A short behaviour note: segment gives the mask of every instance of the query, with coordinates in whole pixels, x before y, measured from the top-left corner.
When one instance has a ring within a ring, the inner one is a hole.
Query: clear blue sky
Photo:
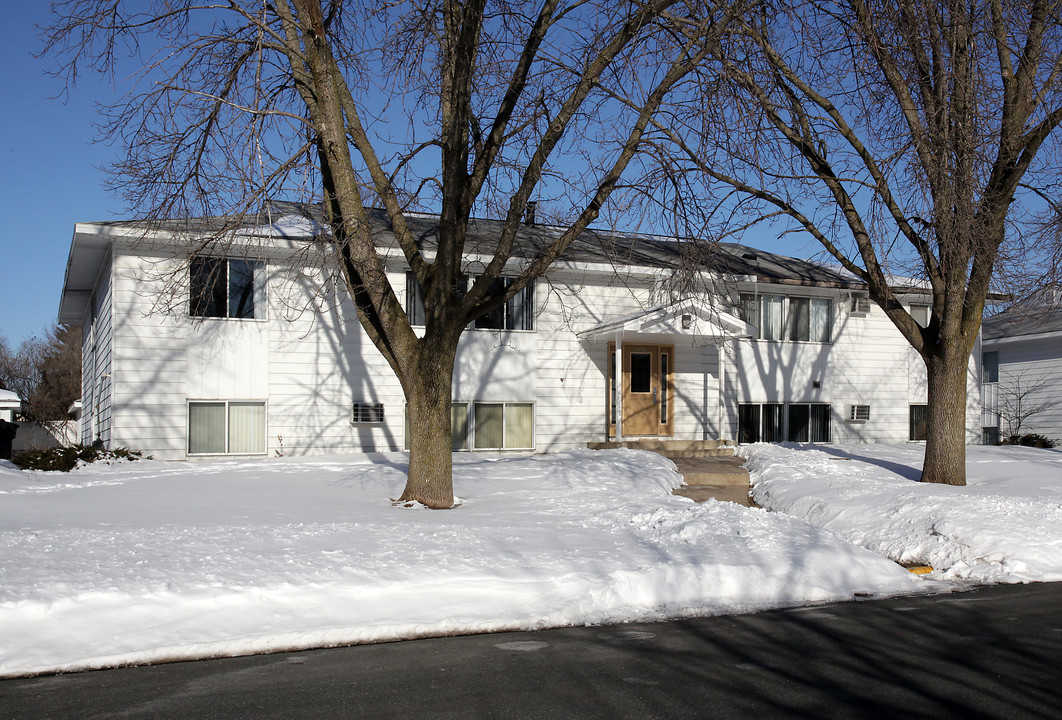
[[[104,174],[96,168],[115,157],[112,148],[94,143],[94,101],[110,94],[113,86],[99,78],[86,77],[66,101],[49,99],[62,91],[62,82],[46,75],[49,61],[36,59],[30,54],[40,49],[35,25],[48,23],[48,3],[10,3],[0,35],[0,94],[5,106],[0,112],[0,154],[0,204],[5,222],[0,259],[3,268],[0,286],[0,333],[15,347],[25,337],[36,334],[55,321],[74,222],[115,218],[121,213],[120,203],[103,189]]]

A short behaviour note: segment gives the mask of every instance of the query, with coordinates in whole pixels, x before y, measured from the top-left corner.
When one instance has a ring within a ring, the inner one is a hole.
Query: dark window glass
[[[644,394],[652,392],[652,368],[651,361],[653,356],[649,353],[630,353],[630,380],[631,392]]]
[[[534,295],[533,294],[534,283],[533,281],[521,291],[514,296],[507,304],[508,316],[508,328],[518,330],[533,330]]]
[[[255,292],[255,272],[257,263],[244,260],[230,260],[228,264],[229,281],[228,286],[228,317],[235,318],[255,318],[254,298]]]
[[[617,411],[617,401],[618,386],[616,382],[616,352],[613,350],[610,354],[610,363],[609,372],[611,392],[609,400],[610,408],[610,423],[614,425],[616,423]]]
[[[226,317],[227,283],[227,265],[225,260],[216,258],[192,258],[190,265],[190,276],[191,294],[190,315],[197,317]]]
[[[197,317],[230,318],[247,318],[264,317],[262,308],[256,308],[256,303],[260,301],[264,265],[261,261],[229,260],[218,258],[193,258],[190,263],[190,315]]]
[[[503,305],[479,317],[475,321],[475,329],[505,329],[506,307]],[[488,296],[497,294],[503,292],[507,281],[503,278],[496,278],[490,285],[488,289]]]
[[[991,351],[982,353],[982,368],[983,372],[982,379],[983,383],[998,383],[998,351]]]
[[[411,326],[423,326],[425,323],[425,315],[422,290],[418,282],[412,272],[406,272],[406,312]]]
[[[925,441],[927,435],[928,405],[910,405],[909,439],[912,441]]]
[[[828,443],[831,441],[830,424],[830,406],[825,404],[812,404],[809,409],[809,436],[810,442],[823,443]]]
[[[660,398],[660,420],[661,424],[666,424],[668,420],[668,362],[669,358],[667,353],[660,354]]]
[[[473,326],[477,329],[534,330],[533,281],[502,306],[478,318]],[[510,278],[499,278],[492,282],[488,290],[489,295],[500,293],[510,286],[511,282]]]
[[[808,442],[810,437],[809,432],[809,425],[810,419],[809,406],[805,404],[790,404],[788,411],[788,432],[787,439],[791,442]]]
[[[738,408],[738,419],[739,423],[738,432],[738,442],[743,444],[754,443],[760,440],[759,430],[760,420],[760,406],[753,404],[740,404]]]
[[[784,407],[781,403],[763,404],[762,415],[762,430],[760,439],[765,442],[769,442],[773,443],[782,442],[784,438],[783,430]]]

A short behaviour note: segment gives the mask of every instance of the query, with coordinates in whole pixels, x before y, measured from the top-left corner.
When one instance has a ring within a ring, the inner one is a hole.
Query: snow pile
[[[724,613],[935,588],[887,560],[795,518],[714,502],[697,505],[668,493],[681,482],[670,461],[649,453],[618,450],[523,457],[455,456],[455,487],[464,505],[450,512],[392,507],[404,483],[406,456],[394,454],[193,463],[142,462],[80,468],[70,473],[31,473],[0,466],[0,676],[438,635]]]
[[[899,562],[930,565],[938,579],[991,582],[1062,581],[1062,452],[1020,447],[967,447],[967,487],[922,484],[918,482],[923,454],[921,446],[873,445],[817,448],[757,445],[743,450],[750,457],[746,465],[752,474],[754,499],[765,508],[794,515]]]

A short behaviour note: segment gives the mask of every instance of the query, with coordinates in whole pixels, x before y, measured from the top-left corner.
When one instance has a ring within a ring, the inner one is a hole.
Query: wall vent
[[[851,422],[867,422],[870,418],[870,405],[852,405],[850,407],[848,419]]]
[[[384,423],[384,407],[382,403],[353,402],[352,407],[351,423]]]

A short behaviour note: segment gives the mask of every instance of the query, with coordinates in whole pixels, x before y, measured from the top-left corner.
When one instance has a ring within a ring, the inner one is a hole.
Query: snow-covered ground
[[[446,634],[664,618],[689,614],[729,613],[850,598],[855,595],[918,592],[928,586],[892,562],[790,516],[715,502],[699,505],[668,493],[681,482],[669,460],[637,451],[580,451],[526,458],[456,455],[455,487],[464,504],[450,511],[395,507],[387,500],[401,493],[405,458],[402,454],[201,463],[142,462],[83,467],[69,474],[26,472],[0,466],[0,676]]]
[[[805,450],[755,446],[750,461],[757,499],[778,513],[711,501],[700,505],[669,494],[680,481],[670,462],[650,453],[622,450],[519,457],[456,456],[455,487],[464,504],[450,512],[391,506],[402,488],[405,456],[398,454],[194,463],[143,462],[87,466],[69,474],[22,472],[0,463],[0,676],[448,634],[738,612],[851,598],[948,589],[941,579],[1003,580],[1062,579],[1062,454],[1024,449],[970,448],[969,488],[924,487],[914,483],[920,448],[869,446]],[[941,568],[929,578],[913,576],[880,554]]]
[[[760,445],[742,449],[750,458],[746,465],[753,477],[753,498],[766,508],[796,516],[899,562],[930,565],[937,579],[980,583],[1046,581],[1062,581],[1062,451],[1015,447],[967,447],[967,487],[918,484],[923,453],[921,446],[870,445],[796,448]]]

